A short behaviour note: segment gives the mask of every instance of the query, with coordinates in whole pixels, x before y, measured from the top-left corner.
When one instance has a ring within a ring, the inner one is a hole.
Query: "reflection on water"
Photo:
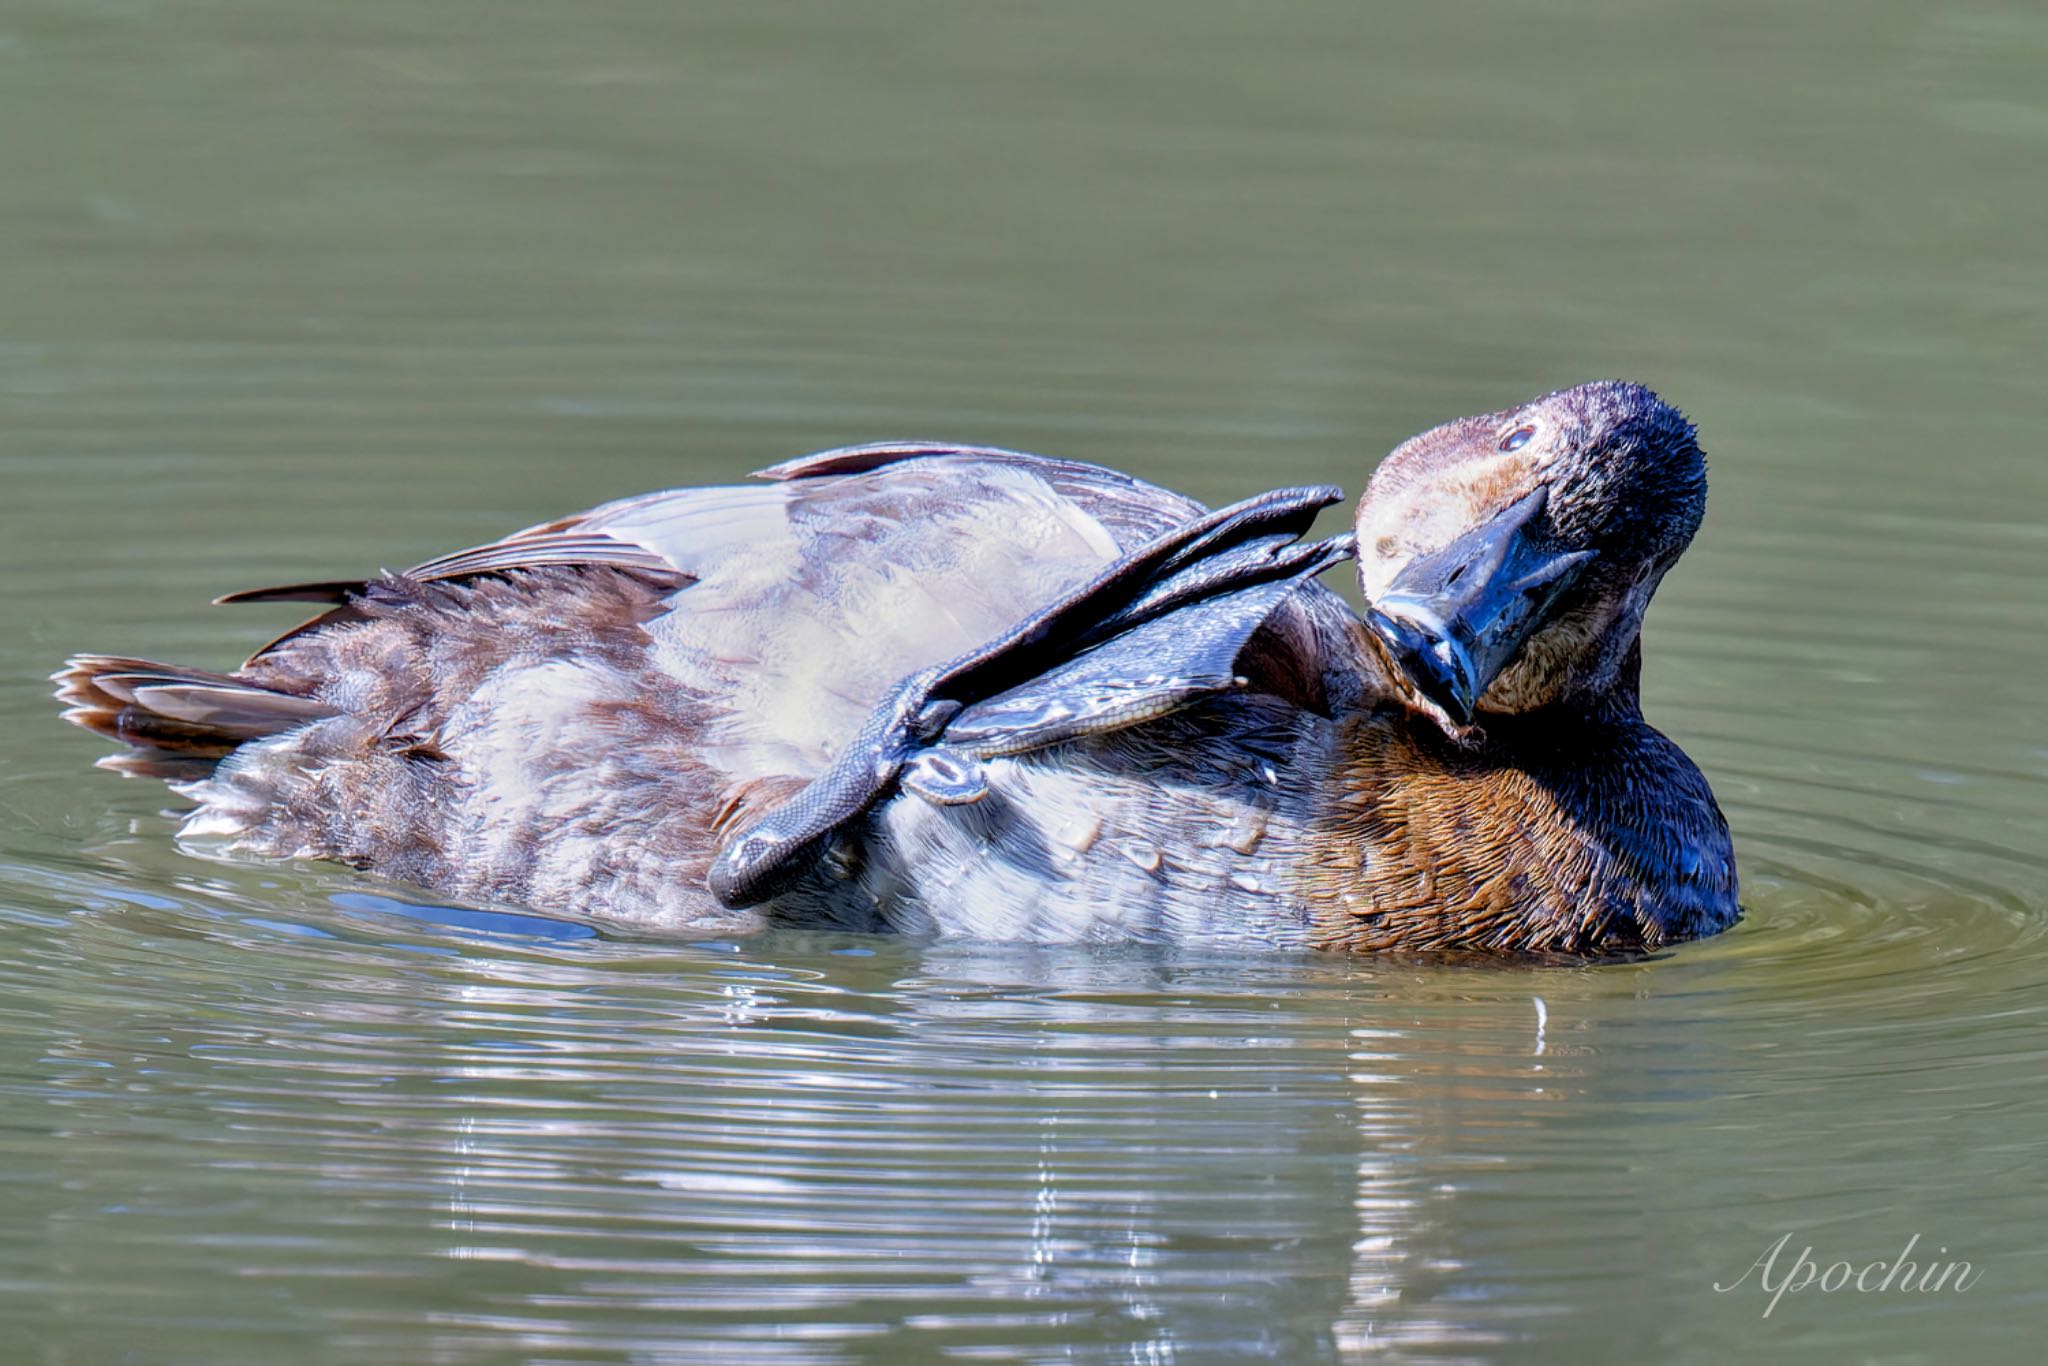
[[[271,6],[188,0],[0,13],[0,290],[0,615],[0,1286],[9,1338],[45,1361],[757,1361],[1358,1359],[2026,1359],[2041,1333],[2043,921],[2048,919],[2048,467],[2038,458],[2048,290],[2048,23],[2021,4],[1830,4],[1721,13],[1488,4],[1443,12],[1334,5],[739,6]],[[605,940],[533,915],[437,906],[339,871],[198,862],[173,848],[162,789],[92,773],[93,742],[58,725],[40,676],[79,647],[229,663],[283,622],[202,604],[227,589],[402,563],[626,492],[720,478],[811,448],[906,434],[981,440],[1103,460],[1218,501],[1284,482],[1362,484],[1376,455],[1413,430],[1565,383],[1617,372],[1657,385],[1701,420],[1715,491],[1706,530],[1651,614],[1646,706],[1709,773],[1736,830],[1749,918],[1727,937],[1639,965],[1507,972],[1309,957],[1012,949],[802,936],[686,944]],[[1887,1258],[1913,1235],[1984,1268],[1967,1295],[1751,1297],[1715,1293],[1788,1231],[1822,1260]]]
[[[2039,1000],[1986,960],[1966,1013],[1928,971],[1965,954],[1972,921],[1944,934],[1909,927],[1847,954],[1809,922],[1734,936],[1658,964],[1575,970],[1438,969],[1330,958],[910,944],[849,935],[676,945],[606,943],[528,916],[475,917],[357,890],[345,875],[293,877],[256,894],[203,870],[142,893],[86,868],[33,873],[40,900],[9,918],[37,1010],[9,1012],[15,1076],[34,1079],[4,1140],[6,1168],[39,1172],[9,1202],[30,1237],[8,1247],[20,1323],[95,1360],[140,1345],[207,1360],[222,1314],[253,1345],[314,1319],[339,1359],[655,1354],[685,1338],[712,1360],[803,1361],[1095,1352],[1134,1362],[1232,1353],[1308,1361],[1395,1347],[1468,1358],[1535,1346],[1564,1357],[1616,1347],[1711,1360],[1747,1334],[1757,1308],[1712,1295],[1789,1227],[1868,1260],[1916,1230],[2017,1275],[2039,1258],[2024,1229],[1994,1215],[2033,1166],[2031,1147],[1996,1136],[2039,1115],[2006,1093],[2011,1067],[2038,1046]],[[1812,1313],[1787,1335],[1825,1343]]]

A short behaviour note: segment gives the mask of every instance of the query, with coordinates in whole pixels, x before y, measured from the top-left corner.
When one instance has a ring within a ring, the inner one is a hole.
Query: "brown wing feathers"
[[[421,582],[454,580],[477,575],[548,566],[611,566],[672,575],[676,570],[664,557],[639,545],[604,533],[578,529],[573,525],[525,532],[501,541],[437,557],[408,570],[401,577]],[[288,601],[343,604],[366,588],[368,579],[295,583],[235,592],[214,599],[220,605]]]
[[[198,776],[243,743],[340,713],[328,703],[243,677],[119,656],[83,654],[52,676],[69,721],[146,752],[113,759],[110,765],[125,771],[170,778]],[[645,573],[676,574],[666,560],[643,546],[571,525],[538,529],[492,544],[433,559],[398,577],[416,583],[449,582],[522,569],[606,566]],[[286,585],[226,594],[217,603],[300,601],[333,604],[333,610],[300,626],[258,652],[251,662],[309,630],[361,617],[351,603],[371,590],[371,580],[339,580]]]
[[[237,677],[125,657],[85,654],[68,660],[65,668],[52,675],[59,700],[67,704],[66,719],[108,737],[183,760],[217,761],[242,743],[336,714],[333,709],[317,700],[264,687]]]

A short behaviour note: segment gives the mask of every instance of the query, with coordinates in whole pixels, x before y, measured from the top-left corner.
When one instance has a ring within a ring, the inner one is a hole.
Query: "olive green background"
[[[1126,3],[301,3],[16,0],[0,9],[0,1283],[0,1355],[23,1362],[756,1362],[1353,1360],[2030,1361],[2048,1329],[2043,1070],[2048,946],[2048,459],[2048,15],[2030,4]],[[1317,479],[1359,488],[1382,451],[1433,422],[1609,374],[1648,382],[1697,418],[1713,467],[1707,528],[1651,613],[1646,707],[1710,774],[1736,831],[1749,919],[1733,934],[1639,966],[1558,972],[800,938],[698,945],[596,941],[547,923],[407,906],[345,871],[204,862],[174,849],[164,790],[91,770],[100,745],[57,722],[42,676],[76,648],[230,665],[289,617],[205,604],[227,589],[399,565],[623,493],[734,476],[809,448],[902,435],[994,442],[1106,462],[1215,500]],[[1982,1271],[1966,1293],[1898,1294],[1721,1292],[1784,1234],[1821,1263],[1889,1259],[1913,1235]]]

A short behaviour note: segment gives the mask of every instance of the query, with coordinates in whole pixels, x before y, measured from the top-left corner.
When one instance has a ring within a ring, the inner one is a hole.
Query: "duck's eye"
[[[1517,429],[1502,439],[1499,444],[1499,450],[1503,452],[1513,452],[1523,447],[1535,434],[1535,428],[1531,426],[1524,426]]]

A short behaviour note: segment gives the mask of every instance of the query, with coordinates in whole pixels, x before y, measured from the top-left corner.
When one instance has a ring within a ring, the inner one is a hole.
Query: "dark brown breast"
[[[1311,906],[1321,946],[1358,951],[1412,950],[1598,954],[1628,953],[1717,932],[1738,918],[1736,875],[1727,827],[1702,776],[1678,748],[1635,715],[1529,717],[1497,729],[1478,748],[1462,748],[1401,711],[1386,708],[1345,718],[1322,801],[1300,862],[1300,887]]]

